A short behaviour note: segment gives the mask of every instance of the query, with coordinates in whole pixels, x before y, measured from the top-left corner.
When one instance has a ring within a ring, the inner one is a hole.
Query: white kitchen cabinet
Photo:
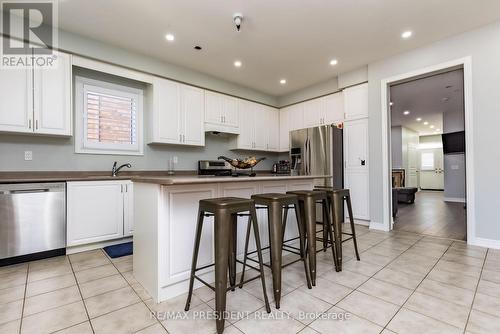
[[[204,116],[204,91],[198,88],[186,85],[181,85],[181,114],[182,124],[181,128],[182,138],[182,144],[196,146],[205,146]]]
[[[306,128],[318,126],[324,124],[325,107],[325,100],[321,98],[317,98],[303,103],[304,107],[304,127]]]
[[[254,132],[255,124],[254,126],[255,114],[255,107],[253,103],[242,100],[238,100],[238,105],[240,125],[239,126],[240,130],[240,134],[233,140],[235,149],[243,149],[250,150],[254,148]]]
[[[35,67],[34,74],[34,127],[35,133],[44,134],[68,136],[72,134],[72,111],[71,103],[72,85],[71,56],[60,52],[56,53],[58,65],[54,68],[40,68]]]
[[[33,134],[68,136],[72,135],[72,127],[71,88],[72,84],[71,55],[59,52],[55,52],[57,64],[53,68],[15,69],[0,69],[0,131]]]
[[[369,209],[369,175],[367,171],[351,171],[353,170],[346,172],[344,181],[345,187],[350,190],[351,202],[352,203],[353,215],[355,219],[370,220]],[[346,215],[348,214],[347,209],[345,211]]]
[[[114,239],[120,238],[131,235],[133,230],[133,187],[131,181],[93,181],[67,182],[67,246],[73,246],[87,244]]]
[[[181,84],[165,79],[155,77],[153,80],[152,93],[152,114],[150,120],[150,124],[152,136],[148,143],[171,144],[199,146],[204,146],[205,137],[204,134],[204,91],[198,88]]]
[[[288,112],[289,108],[284,108],[279,110],[279,152],[288,152],[289,150],[289,140],[290,142],[289,133],[290,129],[289,127]]]
[[[238,99],[222,94],[209,91],[205,91],[205,131],[215,131],[235,134],[239,134],[238,109]]]
[[[290,131],[305,128],[304,123],[304,107],[303,103],[298,103],[300,104],[293,105],[287,108],[288,118],[289,127]]]
[[[129,236],[133,236],[134,228],[134,215],[133,208],[134,210],[133,185],[133,181],[124,181],[124,187],[125,187],[123,195],[124,201],[124,218],[123,216],[124,235],[125,237]]]
[[[239,105],[240,135],[233,139],[233,149],[238,149],[262,151],[278,151],[279,147],[279,110],[275,108],[269,107],[256,103],[243,100],[239,100]]]
[[[344,138],[344,171],[345,187],[350,190],[354,218],[358,219],[369,220],[369,185],[368,152],[368,118],[349,121],[345,121],[343,134]]]
[[[312,127],[343,122],[343,113],[344,108],[343,103],[343,96],[341,92],[307,101],[303,103],[304,113],[304,127]]]
[[[344,128],[343,132],[344,142],[344,149],[345,169],[367,169],[368,161],[367,163],[368,149],[368,119],[359,119],[361,120],[349,121],[344,122]]]
[[[343,92],[333,94],[323,97],[324,101],[324,109],[323,124],[333,124],[342,123],[344,119],[344,109]]]
[[[368,117],[368,84],[366,83],[344,89],[343,92],[344,107],[345,119],[350,120]]]
[[[267,146],[267,150],[270,151],[276,152],[280,150],[280,132],[279,128],[280,124],[279,115],[279,110],[271,107],[267,107],[268,121],[266,126],[268,131],[268,135],[267,137],[268,141]]]
[[[255,106],[253,107],[254,113],[254,149],[256,150],[263,151],[267,150],[268,140],[268,134],[269,126],[268,119],[269,115],[268,114],[268,110],[262,105],[255,103],[251,103]]]
[[[28,133],[33,133],[33,117],[32,102],[33,98],[32,91],[32,81],[31,77],[32,71],[27,69],[0,69],[0,131]]]

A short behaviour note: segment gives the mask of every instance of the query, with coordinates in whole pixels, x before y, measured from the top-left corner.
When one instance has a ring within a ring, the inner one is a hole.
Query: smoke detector
[[[241,26],[243,19],[243,15],[239,13],[237,13],[233,15],[233,20],[236,26],[237,31],[239,32],[241,28]]]

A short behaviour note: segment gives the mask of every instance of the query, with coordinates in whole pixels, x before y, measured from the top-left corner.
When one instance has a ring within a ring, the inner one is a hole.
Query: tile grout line
[[[421,281],[405,301],[394,315],[387,323],[383,328],[385,330],[390,323],[401,310],[407,302],[414,294],[419,287],[429,274],[436,266],[443,257],[444,255],[450,248],[453,243],[450,243],[447,248],[443,253],[442,256],[441,256],[427,273]],[[416,311],[411,310],[411,311],[438,321],[453,327],[458,328],[458,327],[449,324],[438,319],[433,318]]]
[[[19,329],[18,333],[20,334],[21,332],[23,322],[24,314],[24,309],[25,305],[27,288],[29,271],[29,268],[30,266],[28,262],[27,266],[25,283],[24,288],[24,292],[22,305],[20,322],[19,325]]]
[[[353,289],[344,285],[339,283],[333,282],[332,283],[338,284],[342,286],[353,290],[334,304],[324,312],[321,313],[324,314],[330,310],[335,307],[347,312],[352,313],[338,306],[338,302],[339,303],[350,295],[355,291],[357,291],[357,288],[376,275],[380,271],[384,269],[388,265],[394,261],[398,258],[415,244],[424,237],[421,237],[417,240],[404,251],[397,256],[392,260],[380,269],[370,276],[364,275],[368,277],[368,279],[357,287]],[[389,236],[372,245],[363,251],[362,250],[361,254],[377,246],[383,242],[391,238],[391,236]],[[358,315],[356,316],[380,327],[382,327],[372,321]],[[314,319],[310,324],[311,324],[318,319]],[[320,298],[316,297],[324,302],[326,301]],[[362,235],[370,233],[368,231]],[[332,303],[327,302],[328,304]],[[375,297],[379,299],[381,298]],[[305,326],[308,327],[309,325]]]
[[[369,280],[373,278],[375,279],[375,275],[379,272],[384,269],[393,262],[397,260],[401,256],[410,249],[417,243],[424,238],[423,236],[418,239],[405,250],[384,266],[380,269],[376,271],[373,275],[369,276],[368,280],[367,280],[354,289],[348,294],[341,299],[329,309],[325,312],[327,312],[334,307],[338,308],[346,312],[351,313],[360,318],[374,324],[379,327],[383,327],[382,332],[386,328],[387,324],[385,326],[381,326],[371,320],[367,319],[363,317],[346,310],[341,307],[337,306],[339,303],[345,299],[355,291],[362,292],[357,290],[360,286]],[[390,236],[384,239],[378,243],[375,244],[364,251],[365,252],[374,247],[391,238]],[[377,297],[369,295],[370,296],[378,299],[383,300]],[[400,311],[398,310],[393,317]],[[392,303],[391,304],[398,306],[400,306]],[[391,318],[388,323],[393,319]]]
[[[481,270],[474,294],[467,318],[463,333],[465,333],[469,323],[471,313],[472,313],[474,303],[476,296],[483,272],[486,261],[488,256],[489,250],[489,248],[488,247],[483,261],[483,266],[482,264]]]
[[[76,276],[71,259],[69,255],[67,255],[69,263],[77,285],[76,285],[78,290],[80,294],[81,300],[83,304],[92,332],[92,333],[96,334],[95,333],[91,320],[90,322],[90,318],[86,304],[84,300],[83,295],[82,293],[76,277]]]
[[[115,264],[112,260],[108,255],[108,254],[101,249],[102,253],[110,260],[110,262],[113,266],[127,283],[128,285],[140,300],[140,302],[132,304],[119,309],[118,310],[123,309],[123,308],[138,304],[141,302],[150,312],[150,315],[153,314],[154,318],[161,327],[168,333],[167,329],[164,326],[159,320],[157,316],[145,302],[141,297],[135,290],[130,283],[124,276],[122,272],[117,268]],[[154,324],[147,326],[136,331],[133,333],[136,333],[142,330],[150,327],[154,325]],[[113,310],[113,311],[106,313],[107,314],[117,311],[117,310]],[[105,315],[105,314],[103,314],[98,317]],[[133,272],[133,269],[130,271]]]

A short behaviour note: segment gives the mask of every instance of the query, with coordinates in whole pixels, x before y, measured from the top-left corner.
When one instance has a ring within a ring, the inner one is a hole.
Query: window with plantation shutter
[[[142,118],[142,91],[138,89],[85,78],[76,77],[76,103],[77,110],[76,149],[77,153],[112,154],[142,154],[142,142],[140,125]]]

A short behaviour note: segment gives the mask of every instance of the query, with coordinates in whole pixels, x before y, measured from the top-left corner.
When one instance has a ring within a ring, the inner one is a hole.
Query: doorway
[[[465,122],[464,69],[460,66],[456,66],[403,79],[388,85],[390,138],[390,153],[391,179],[389,183],[392,190],[392,225],[395,230],[420,233],[437,237],[467,240],[467,224],[465,150]]]

